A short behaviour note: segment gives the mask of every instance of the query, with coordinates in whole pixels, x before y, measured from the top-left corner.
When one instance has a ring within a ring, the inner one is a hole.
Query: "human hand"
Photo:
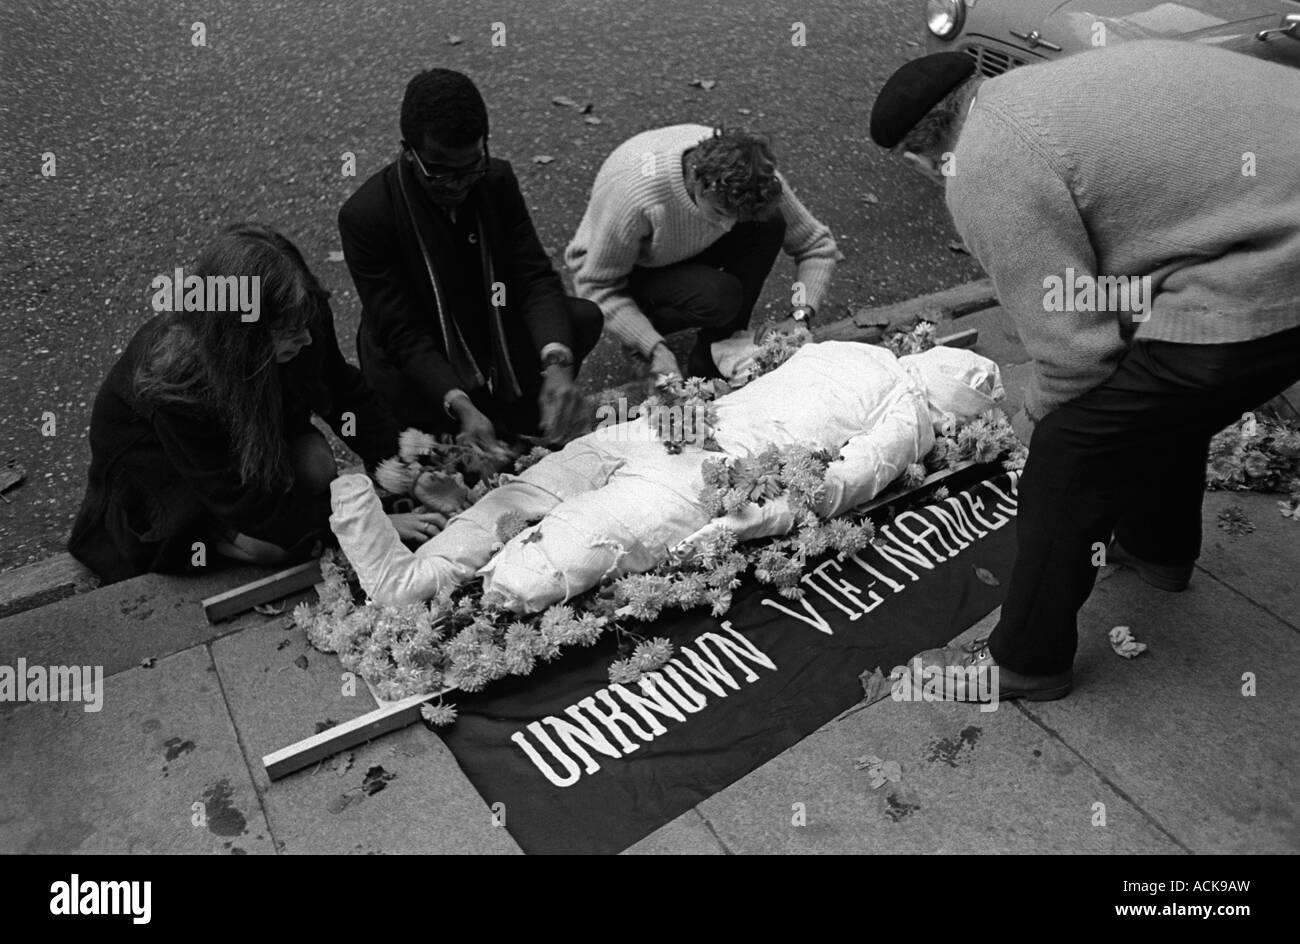
[[[461,480],[457,477],[430,469],[423,471],[417,479],[413,489],[414,496],[426,508],[443,515],[454,515],[468,508],[473,503],[468,490]]]
[[[656,378],[671,374],[675,374],[680,377],[683,375],[676,358],[664,343],[660,342],[652,350],[650,360],[650,373],[652,377]]]
[[[783,320],[778,322],[767,323],[759,328],[755,335],[754,343],[760,345],[771,336],[776,335],[796,336],[801,333],[806,333],[811,337],[811,327],[807,321],[799,321],[790,316]]]
[[[511,460],[510,451],[497,436],[495,428],[491,420],[464,398],[458,405],[458,417],[460,421],[460,431],[456,438],[459,443],[476,447],[484,452],[494,461],[504,466]]]
[[[587,417],[586,401],[574,382],[571,368],[554,366],[546,370],[539,398],[539,405],[543,443],[547,445],[560,446],[582,433]]]
[[[402,540],[406,542],[421,544],[441,531],[448,521],[443,514],[429,512],[393,513],[389,517]]]

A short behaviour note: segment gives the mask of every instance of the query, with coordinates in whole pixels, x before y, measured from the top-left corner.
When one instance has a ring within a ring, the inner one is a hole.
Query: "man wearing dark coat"
[[[538,433],[557,444],[582,431],[582,401],[574,382],[576,371],[599,337],[603,317],[595,304],[569,297],[541,245],[510,163],[489,156],[487,111],[478,90],[464,74],[436,68],[416,75],[407,86],[401,112],[402,150],[398,157],[362,185],[339,212],[343,252],[364,309],[357,342],[361,370],[401,423],[435,433],[452,433],[491,452],[503,449],[502,440]]]

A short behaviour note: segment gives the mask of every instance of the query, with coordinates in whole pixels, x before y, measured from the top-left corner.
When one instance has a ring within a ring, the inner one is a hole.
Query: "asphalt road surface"
[[[0,13],[0,308],[5,334],[0,350],[0,467],[17,462],[28,476],[0,502],[0,570],[61,551],[84,490],[90,408],[101,380],[137,327],[151,316],[151,279],[190,264],[202,244],[223,224],[258,219],[286,231],[333,294],[338,333],[350,358],[360,310],[339,250],[336,210],[355,188],[396,154],[401,93],[411,74],[434,65],[463,70],[478,82],[490,109],[492,153],[514,162],[543,241],[556,262],[579,221],[596,168],[613,146],[645,128],[684,122],[750,127],[771,135],[781,167],[811,211],[830,225],[845,256],[834,281],[831,316],[848,307],[892,302],[978,277],[976,263],[948,248],[955,235],[938,191],[868,142],[865,122],[876,93],[893,68],[922,52],[922,0],[801,0],[797,3],[678,0],[508,0],[492,5],[411,0],[303,3],[212,0],[191,14],[166,1],[138,0],[112,5],[76,2],[5,4]],[[633,367],[616,346],[604,340],[582,377],[591,390],[633,378]],[[794,268],[782,257],[761,304],[769,314],[781,307]],[[593,105],[590,124],[578,110],[551,104],[556,95]],[[356,156],[356,177],[343,176],[343,153]],[[793,45],[796,24],[803,24],[807,45]],[[55,175],[42,175],[52,153]]]

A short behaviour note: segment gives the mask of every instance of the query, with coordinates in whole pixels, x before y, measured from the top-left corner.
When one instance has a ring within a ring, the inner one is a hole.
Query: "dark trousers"
[[[629,293],[659,332],[666,335],[688,328],[698,328],[697,349],[707,350],[708,345],[747,327],[765,281],[783,244],[786,224],[780,213],[771,218],[735,224],[729,232],[696,256],[675,264],[653,268],[635,267],[628,280]]]
[[[1071,666],[1077,645],[1077,612],[1091,593],[1096,577],[1095,544],[1107,544],[1112,535],[1134,556],[1158,564],[1191,564],[1201,550],[1201,512],[1209,441],[1214,434],[1300,379],[1300,328],[1296,328],[1246,343],[1202,345],[1136,340],[1108,381],[1053,411],[1036,425],[1019,490],[1017,557],[1001,617],[989,643],[994,658],[1010,670],[1033,675],[1060,673]]]
[[[516,372],[522,392],[521,397],[511,403],[504,403],[497,399],[484,387],[471,393],[471,401],[496,425],[498,436],[507,439],[520,435],[537,435],[540,430],[540,407],[538,401],[542,384],[540,354],[532,346],[521,344],[511,349],[511,362]],[[592,302],[574,297],[565,297],[573,327],[573,351],[575,376],[583,361],[595,347],[604,325],[604,318],[598,306]]]

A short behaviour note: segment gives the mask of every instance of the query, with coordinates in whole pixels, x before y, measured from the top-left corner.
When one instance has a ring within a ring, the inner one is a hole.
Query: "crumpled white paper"
[[[1110,630],[1108,636],[1112,649],[1120,656],[1129,659],[1136,657],[1147,650],[1147,645],[1136,640],[1128,626],[1116,626]]]

